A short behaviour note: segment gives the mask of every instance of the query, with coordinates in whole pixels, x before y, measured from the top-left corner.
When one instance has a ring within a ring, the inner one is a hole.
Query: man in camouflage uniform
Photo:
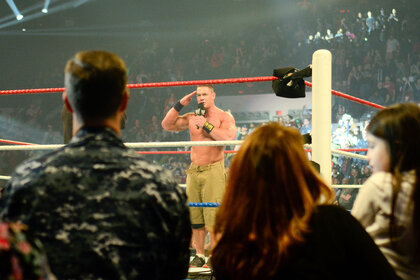
[[[126,85],[126,69],[123,61],[116,55],[102,51],[78,52],[75,57],[67,62],[65,73],[66,90],[63,94],[63,100],[73,115],[73,131],[75,135],[69,144],[44,156],[29,160],[17,167],[5,189],[0,204],[0,218],[12,221],[21,221],[27,224],[44,245],[53,273],[60,279],[182,279],[187,275],[189,258],[189,246],[191,231],[185,193],[177,185],[169,171],[144,159],[133,150],[127,148],[120,139],[120,124],[129,99],[129,94]]]

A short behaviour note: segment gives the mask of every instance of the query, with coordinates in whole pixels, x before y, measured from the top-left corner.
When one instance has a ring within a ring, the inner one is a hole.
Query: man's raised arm
[[[163,128],[164,129],[168,131],[180,131],[184,130],[188,128],[188,114],[180,116],[179,117],[179,113],[183,107],[188,105],[192,99],[192,98],[196,93],[196,91],[193,91],[193,92],[185,96],[181,99],[168,111],[161,124]]]

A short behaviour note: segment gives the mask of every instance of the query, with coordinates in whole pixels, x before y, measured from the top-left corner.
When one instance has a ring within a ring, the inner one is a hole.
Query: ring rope
[[[367,161],[367,156],[359,154],[354,153],[350,153],[342,150],[331,150],[331,154],[332,153],[344,156],[349,157],[365,160]]]
[[[192,152],[190,151],[151,151],[149,152],[143,151],[139,153],[146,154],[188,154]],[[39,145],[33,143],[23,142],[12,140],[0,139],[0,143],[14,144],[17,145]],[[341,151],[354,152],[367,152],[368,149],[364,148],[351,148],[347,149],[337,149]],[[235,153],[238,151],[226,150],[223,152],[228,153]],[[305,151],[309,152],[313,151],[311,149],[306,149]],[[310,145],[304,145],[307,147]],[[169,142],[172,143],[174,142]]]
[[[0,139],[0,143],[12,144],[19,145],[35,145],[37,144],[31,143],[18,141],[12,140]]]
[[[363,185],[332,185],[331,188],[358,188],[360,189]]]
[[[190,207],[219,207],[220,205],[220,203],[205,203],[189,202],[188,205]],[[330,187],[335,188],[361,188],[361,185],[333,185]]]
[[[378,104],[361,99],[344,93],[335,90],[331,90],[332,94],[339,96],[346,99],[360,103],[366,105],[380,109],[383,109],[387,107]],[[305,81],[305,85],[312,87],[312,83]]]
[[[241,145],[243,142],[243,140],[235,140],[233,141],[189,141],[167,142],[153,142],[141,143],[143,142],[135,143],[125,143],[126,146],[132,148],[146,148],[169,147],[181,147],[204,146],[216,146],[237,145]],[[0,146],[0,151],[3,150],[51,150],[59,148],[64,146],[64,144],[50,144],[48,145],[20,145],[22,146],[8,145]],[[360,159],[367,160],[367,156],[346,152],[342,150],[331,150],[331,152],[337,154]],[[309,148],[311,145],[305,145],[304,148]]]
[[[127,84],[127,88],[145,88],[164,87],[187,86],[206,84],[220,84],[239,83],[262,82],[277,80],[279,77],[271,76],[262,76],[258,77],[233,78],[221,79],[200,80],[184,81],[162,82],[143,83],[137,84]],[[65,88],[43,88],[39,89],[32,89],[10,90],[0,90],[0,95],[30,94],[35,93],[42,93],[63,92]],[[336,95],[349,100],[373,107],[380,109],[386,108],[384,106],[371,102],[337,91],[331,90],[332,94]],[[305,81],[305,85],[312,87],[312,83]]]
[[[233,78],[221,79],[200,80],[184,81],[162,82],[143,83],[137,84],[127,84],[127,88],[147,88],[164,87],[187,86],[206,84],[221,84],[238,83],[261,82],[277,80],[278,78],[274,76],[264,76],[260,77]],[[0,90],[0,95],[30,94],[35,93],[41,93],[64,92],[65,88],[43,88],[38,89],[32,89],[10,90]]]
[[[220,206],[220,203],[200,203],[194,202],[190,202],[188,203],[189,207],[216,207]]]
[[[137,153],[142,154],[148,155],[151,154],[189,154],[192,152],[190,151],[137,151]],[[234,150],[224,150],[224,153],[227,154],[232,154],[238,152]]]
[[[149,155],[147,154],[189,154],[192,152],[190,151],[152,151],[146,152],[148,151],[143,151],[138,153]],[[19,145],[31,145],[46,146],[44,145],[40,145],[32,143],[16,141],[12,140],[0,139],[0,143],[12,144]],[[338,151],[353,152],[367,152],[367,149],[363,148],[352,148],[350,149],[338,149]],[[230,150],[224,150],[225,154],[232,154],[237,152],[238,151]],[[305,149],[306,152],[312,152],[312,150],[310,149]],[[311,145],[305,145],[305,147],[309,147]],[[58,145],[65,146],[62,144],[56,144]],[[243,141],[241,140],[234,140],[237,141]],[[166,142],[169,143],[175,143],[173,142]],[[137,144],[142,144],[140,143],[134,143]],[[160,143],[164,143],[162,142],[157,142]],[[6,147],[4,146],[0,146],[1,147]],[[214,142],[213,140],[212,143]],[[127,144],[129,143],[124,143]],[[12,146],[15,147],[17,146]]]
[[[232,145],[237,145],[241,144],[244,140],[237,140],[235,141],[199,141],[169,142],[135,143],[124,143],[129,147],[135,148],[148,147],[164,147],[197,146],[207,146]],[[35,145],[24,142],[21,142],[20,146],[13,145],[5,146],[0,146],[0,150],[49,150],[59,148],[64,146],[63,144],[47,145]],[[338,154],[349,157],[358,158],[363,160],[367,160],[366,156],[361,155],[343,151],[343,149],[338,150],[331,150],[332,153]],[[191,151],[154,151],[152,152],[138,152],[141,153],[145,153],[150,154],[155,153],[170,154],[176,152],[184,153],[188,153]],[[356,185],[332,185],[332,188],[360,188],[360,186]],[[215,204],[209,205],[203,205],[197,204],[189,207],[219,207]],[[11,176],[4,176],[0,175],[0,180],[9,180]],[[362,151],[366,151],[366,149],[349,149],[347,150]],[[309,145],[305,145],[305,149],[311,146]],[[228,151],[234,153],[238,151]],[[310,149],[306,150],[310,152]]]
[[[139,143],[130,142],[124,143],[127,147],[132,148],[154,148],[177,147],[205,146],[216,146],[237,145],[241,145],[244,140],[235,140],[231,141],[189,141],[167,142],[137,142]],[[65,144],[45,144],[43,145],[21,145],[23,146],[8,145],[0,146],[0,150],[51,150],[63,147]]]

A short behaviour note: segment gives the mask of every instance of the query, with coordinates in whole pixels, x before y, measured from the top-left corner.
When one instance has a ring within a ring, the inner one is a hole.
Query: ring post
[[[320,170],[323,177],[330,186],[331,184],[331,99],[332,67],[332,56],[330,51],[323,49],[314,51],[312,61],[312,78],[313,82],[312,105],[312,160],[320,164]]]

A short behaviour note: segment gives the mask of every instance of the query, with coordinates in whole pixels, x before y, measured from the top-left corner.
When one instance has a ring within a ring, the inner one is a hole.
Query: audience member
[[[0,280],[56,280],[55,276],[51,272],[48,263],[47,258],[42,245],[40,241],[32,235],[27,226],[21,223],[10,223],[0,222]]]
[[[72,114],[74,136],[68,145],[40,157],[29,160],[18,166],[5,188],[0,202],[1,218],[10,221],[23,221],[43,243],[49,259],[53,273],[60,279],[184,279],[187,273],[189,258],[189,245],[191,232],[185,192],[177,185],[169,171],[144,159],[133,150],[127,148],[120,139],[121,123],[130,96],[126,86],[126,68],[124,63],[117,55],[103,51],[82,51],[68,61],[65,70],[65,82],[66,90],[62,95],[67,108]]]
[[[222,203],[216,217],[215,233],[218,241],[213,251],[213,268],[217,279],[355,279],[359,278],[372,279],[397,279],[394,271],[373,241],[358,222],[346,211],[340,207],[330,205],[334,198],[334,194],[309,163],[303,148],[303,142],[298,129],[286,127],[278,123],[270,123],[258,127],[246,138],[232,162],[226,190]],[[343,263],[350,268],[343,272],[342,267]]]
[[[368,154],[368,159],[374,173],[365,183],[356,199],[352,213],[358,219],[375,241],[399,276],[405,279],[420,279],[420,182],[419,178],[420,170],[420,148],[419,144],[420,134],[420,106],[410,103],[406,103],[392,106],[377,113],[372,119],[367,128],[369,145]]]

